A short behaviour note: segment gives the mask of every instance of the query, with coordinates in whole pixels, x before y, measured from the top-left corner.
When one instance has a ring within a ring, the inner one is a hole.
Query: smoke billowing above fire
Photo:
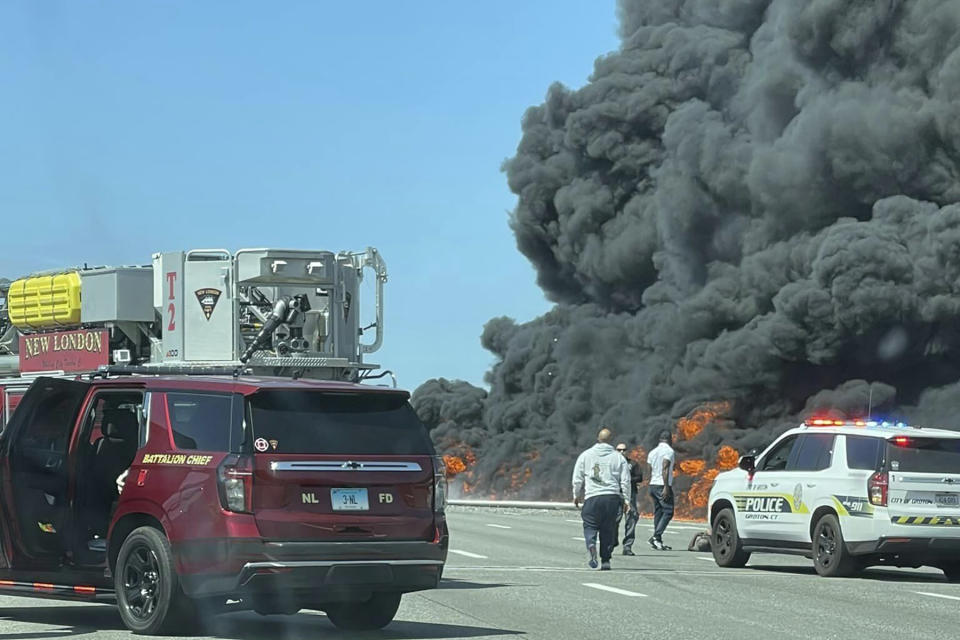
[[[734,465],[737,452],[765,445],[781,430],[816,412],[839,416],[882,415],[960,428],[960,39],[960,2],[953,0],[622,0],[619,5],[621,48],[597,60],[594,75],[581,90],[552,85],[543,104],[527,110],[517,154],[504,165],[510,187],[519,199],[509,224],[555,309],[527,324],[496,317],[483,328],[482,344],[499,358],[487,377],[489,393],[462,383],[434,379],[417,390],[414,403],[441,448],[465,464],[453,485],[480,495],[567,499],[571,464],[577,452],[590,444],[602,423],[633,447],[650,449],[660,428],[673,428],[682,460],[680,486],[693,509],[719,468]]]

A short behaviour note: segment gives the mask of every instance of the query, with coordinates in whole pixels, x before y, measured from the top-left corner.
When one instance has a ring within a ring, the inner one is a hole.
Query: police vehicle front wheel
[[[745,566],[749,559],[751,554],[744,551],[737,531],[735,517],[731,508],[722,509],[713,522],[711,540],[711,547],[715,561],[718,566],[738,568]]]
[[[851,576],[859,570],[860,566],[856,557],[849,552],[845,544],[839,522],[836,516],[832,514],[826,514],[819,519],[815,527],[812,542],[812,552],[815,569],[819,575],[826,577],[844,577]]]
[[[124,540],[117,558],[114,580],[119,612],[124,623],[133,633],[151,635],[173,632],[184,633],[196,618],[196,612],[193,604],[182,591],[176,570],[169,542],[163,533],[152,527],[145,526],[135,530]]]

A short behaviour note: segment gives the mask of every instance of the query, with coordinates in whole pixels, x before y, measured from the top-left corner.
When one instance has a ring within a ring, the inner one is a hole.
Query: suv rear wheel
[[[174,631],[180,633],[187,631],[182,625],[190,625],[196,618],[193,603],[183,594],[173,560],[169,542],[163,533],[152,527],[141,527],[136,529],[124,540],[117,558],[114,580],[119,611],[124,624],[135,633],[153,635]]]
[[[836,516],[832,514],[825,514],[817,521],[812,540],[812,552],[815,569],[819,575],[827,577],[845,577],[850,576],[858,572],[860,568],[857,558],[850,554],[846,547],[839,522]]]
[[[737,530],[734,512],[729,508],[725,508],[718,514],[713,523],[711,537],[711,547],[715,561],[718,566],[738,568],[745,566],[750,558],[751,553],[743,551]]]
[[[325,607],[326,614],[332,623],[339,629],[356,631],[381,629],[389,624],[393,619],[399,607],[401,597],[401,593],[376,593],[368,600],[364,602],[330,604]]]
[[[940,568],[943,572],[948,582],[960,582],[960,562],[951,562],[953,563],[941,564]]]

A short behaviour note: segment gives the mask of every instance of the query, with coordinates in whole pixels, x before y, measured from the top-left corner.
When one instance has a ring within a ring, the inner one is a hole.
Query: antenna
[[[872,412],[872,394],[873,390],[872,388],[872,384],[870,384],[869,387],[868,411],[867,421],[870,421]]]

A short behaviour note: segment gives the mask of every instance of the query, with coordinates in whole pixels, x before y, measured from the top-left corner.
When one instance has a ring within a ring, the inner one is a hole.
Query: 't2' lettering
[[[175,298],[175,284],[177,273],[175,272],[167,272],[166,276],[169,286],[169,294],[168,299],[171,301],[168,307],[168,310],[170,317],[167,330],[171,332],[176,330],[176,325],[175,319],[176,313],[176,307],[174,302]]]

